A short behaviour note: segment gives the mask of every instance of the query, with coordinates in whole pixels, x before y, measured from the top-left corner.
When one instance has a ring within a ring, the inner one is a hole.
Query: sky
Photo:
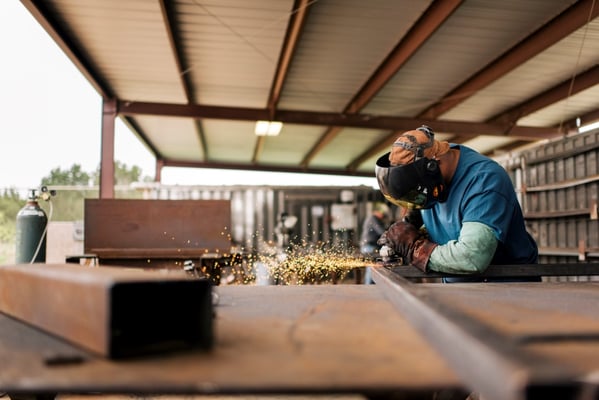
[[[101,113],[102,109],[101,98],[83,76],[26,9],[18,0],[0,0],[0,94],[0,190],[4,188],[26,189],[39,187],[42,178],[48,176],[51,170],[57,168],[65,170],[78,163],[85,172],[94,172],[100,163]],[[172,185],[248,185],[340,185],[344,186],[363,185],[376,186],[375,178],[316,175],[197,169],[166,167],[162,171],[162,183]],[[155,158],[129,129],[117,118],[115,130],[115,159],[129,166],[139,166],[142,170],[142,176],[154,176]]]

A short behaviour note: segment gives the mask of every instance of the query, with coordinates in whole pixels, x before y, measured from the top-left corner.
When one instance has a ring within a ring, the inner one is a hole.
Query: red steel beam
[[[343,114],[351,114],[358,113],[384,86],[397,72],[418,50],[459,6],[463,0],[444,0],[434,2],[401,40],[347,105],[344,110]],[[306,167],[316,155],[338,135],[342,130],[340,126],[330,126],[301,161],[300,165]]]
[[[308,7],[314,1],[306,0],[297,0],[294,4],[279,60],[277,66],[274,78],[272,83],[267,105],[271,117],[267,120],[274,120],[275,111],[280,99],[281,92],[289,70],[290,64],[298,44],[309,11]],[[252,163],[256,163],[260,156],[266,138],[260,135],[257,139],[252,158]]]
[[[455,107],[475,94],[479,91],[557,42],[583,26],[591,19],[593,19],[599,15],[599,7],[594,6],[595,0],[581,0],[538,30],[459,86],[446,95],[438,102],[421,113],[418,117],[434,119]]]
[[[308,125],[335,126],[397,130],[407,130],[423,124],[435,126],[436,130],[448,133],[460,133],[473,136],[482,135],[494,135],[505,136],[509,129],[510,136],[528,138],[535,140],[552,137],[558,134],[556,128],[518,126],[513,128],[506,125],[460,121],[422,119],[388,116],[377,116],[365,114],[349,114],[291,110],[277,110],[274,117],[279,122]],[[118,101],[118,114],[128,116],[140,115],[173,116],[200,119],[244,120],[248,121],[265,120],[270,118],[269,110],[265,109],[251,108],[177,104],[167,103],[155,103],[124,101]]]

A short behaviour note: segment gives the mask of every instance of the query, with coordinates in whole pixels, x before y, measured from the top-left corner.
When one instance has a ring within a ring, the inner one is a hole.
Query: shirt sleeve
[[[493,257],[498,244],[497,240],[493,231],[489,226],[478,222],[464,222],[458,240],[452,240],[443,245],[437,246],[431,254],[428,264],[428,269],[433,271],[458,274],[466,274],[480,272],[484,271],[490,263]]]

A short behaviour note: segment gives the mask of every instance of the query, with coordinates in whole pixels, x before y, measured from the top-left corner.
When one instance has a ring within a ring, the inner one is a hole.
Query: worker
[[[376,259],[379,255],[380,246],[377,242],[389,226],[390,218],[390,211],[388,206],[382,202],[375,202],[370,213],[363,221],[360,239],[360,252],[362,256],[371,259]],[[372,283],[371,272],[369,267],[365,267],[364,283],[368,284]]]
[[[403,219],[393,224],[379,239],[379,244],[386,246],[396,256],[425,272],[430,271],[455,274],[470,274],[482,272],[491,264],[537,264],[538,252],[536,243],[526,230],[522,211],[510,178],[504,168],[491,159],[465,146],[436,140],[432,129],[425,125],[415,130],[408,131],[400,135],[392,145],[391,151],[378,159],[375,167],[377,180],[383,195],[391,202],[412,211],[412,222]],[[492,280],[473,277],[445,278],[445,282]],[[420,213],[423,225],[414,222],[413,213]]]
[[[389,226],[390,218],[390,211],[388,206],[384,203],[380,202],[373,203],[371,214],[366,217],[363,221],[360,242],[360,254],[374,258],[378,257],[378,252],[380,245],[376,243],[381,236]]]

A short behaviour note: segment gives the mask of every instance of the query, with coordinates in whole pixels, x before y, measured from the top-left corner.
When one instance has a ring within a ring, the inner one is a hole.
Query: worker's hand
[[[393,249],[396,255],[400,256],[407,260],[408,254],[412,253],[414,244],[420,235],[418,229],[408,222],[400,221],[391,225],[387,231],[380,237],[377,243],[380,245],[385,245]]]
[[[431,253],[437,245],[425,238],[415,226],[410,223],[404,221],[400,221],[393,224],[379,239],[377,243],[382,246],[387,246],[393,249],[394,253],[398,256],[402,257],[404,261],[426,272],[426,266]]]

